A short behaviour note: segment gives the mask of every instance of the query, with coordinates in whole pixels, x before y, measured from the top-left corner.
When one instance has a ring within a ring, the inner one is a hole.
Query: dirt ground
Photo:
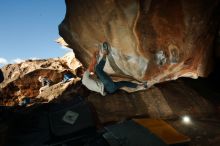
[[[191,122],[188,124],[184,124],[181,118],[168,120],[166,121],[169,123],[180,132],[190,137],[191,138],[191,142],[186,145],[193,146],[220,146],[220,92],[218,84],[216,82],[219,80],[216,80],[200,78],[199,80],[185,79],[183,79],[186,85],[192,88],[198,93],[202,96],[206,98],[213,106],[216,112],[211,115],[204,117],[191,117]]]
[[[185,97],[187,95],[191,95],[190,97],[194,95],[198,95],[204,97],[213,107],[214,112],[208,112],[212,114],[205,113],[204,116],[198,115],[200,116],[191,116],[191,122],[187,124],[183,123],[181,117],[179,116],[166,119],[165,120],[170,124],[178,131],[186,135],[191,138],[190,142],[183,145],[192,146],[220,146],[220,90],[218,86],[211,80],[201,78],[197,80],[189,79],[184,79],[182,78],[177,81],[173,81],[160,84],[156,85],[156,86],[161,92],[164,96],[167,102],[169,100],[169,105],[173,105],[172,107],[172,111],[179,113],[185,109],[181,107],[182,104],[186,104],[190,98],[187,101]],[[125,99],[129,101],[126,103],[132,103],[134,104],[133,100],[137,102],[139,98],[135,97],[127,97],[128,94],[123,94],[126,98],[116,98],[112,98],[114,105],[112,108],[116,109],[115,102],[122,99],[123,107],[121,103],[118,105],[128,112],[129,106],[125,106]],[[7,130],[7,124],[0,122],[0,134],[3,134],[0,137],[0,146],[2,140],[3,142],[5,138],[4,135]],[[100,104],[102,105],[111,99],[107,98],[103,98],[103,96],[100,100]],[[183,90],[189,88],[193,90],[198,94],[193,93],[192,95],[189,93],[185,94],[185,92],[188,92],[192,90]],[[192,100],[196,106],[201,107],[199,100]],[[140,106],[134,106],[139,110],[133,114],[140,113]],[[209,109],[203,109],[199,108],[199,112],[204,112]],[[118,115],[117,112],[112,112],[112,116]],[[188,88],[183,88],[184,85]],[[184,99],[186,100],[176,100],[179,99]],[[143,111],[146,109],[142,107]],[[180,90],[182,92],[176,92]],[[177,103],[181,101],[183,103]],[[141,105],[140,103],[136,105]],[[119,114],[121,116],[125,116],[120,114]],[[154,98],[156,101],[155,95]]]

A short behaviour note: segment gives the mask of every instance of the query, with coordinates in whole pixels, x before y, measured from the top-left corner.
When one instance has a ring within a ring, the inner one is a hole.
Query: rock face
[[[218,60],[220,60],[220,27],[218,33],[218,34],[215,41],[215,55]]]
[[[59,27],[60,34],[68,44],[74,51],[79,59],[83,64],[88,65],[91,59],[92,53],[99,44],[104,41],[108,41],[111,45],[110,54],[108,58],[109,64],[105,69],[108,73],[115,73],[116,75],[129,76],[135,79],[142,80],[148,80],[154,83],[175,79],[179,77],[189,77],[196,78],[199,76],[205,76],[211,71],[212,65],[212,60],[211,56],[213,51],[212,47],[214,38],[217,31],[217,26],[219,22],[219,8],[220,2],[217,0],[196,0],[192,1],[188,0],[122,0],[115,1],[107,0],[96,0],[92,1],[88,0],[81,1],[73,0],[66,0],[66,5],[67,9],[65,18]]]
[[[0,84],[1,91],[0,89],[0,104],[3,105],[12,105],[16,104],[17,101],[18,103],[18,98],[25,96],[32,98],[33,98],[39,95],[39,89],[41,88],[41,84],[38,80],[39,76],[47,77],[48,79],[52,80],[54,84],[58,83],[62,81],[64,72],[67,70],[73,70],[73,74],[75,69],[81,65],[75,57],[74,53],[70,52],[63,57],[61,58],[47,59],[49,60],[43,59],[45,60],[28,60],[24,62],[17,64],[10,64],[5,66],[1,69],[3,73],[4,77],[4,81]]]
[[[194,90],[190,87],[186,85],[182,80],[173,81],[161,84],[157,87],[153,87],[147,90],[137,92],[130,94],[123,91],[117,92],[116,94],[108,95],[104,98],[100,95],[94,94],[90,94],[87,99],[93,104],[95,108],[99,118],[102,123],[106,123],[114,121],[118,121],[123,120],[128,118],[139,117],[162,118],[162,119],[177,118],[183,115],[190,115],[196,117],[204,117],[211,114],[215,112],[212,104],[205,98],[200,95]]]
[[[31,98],[30,106],[42,102],[68,102],[79,96],[94,107],[93,109],[97,114],[97,116],[101,123],[115,122],[129,118],[140,117],[163,118],[165,119],[170,118],[175,118],[182,115],[188,115],[202,117],[213,114],[215,110],[212,103],[208,100],[189,87],[180,79],[176,81],[169,82],[152,87],[146,90],[130,93],[120,90],[113,94],[109,94],[104,97],[97,93],[89,91],[86,87],[82,85],[79,78],[74,78],[67,82],[63,83],[62,81],[65,70],[70,69],[74,71],[80,64],[72,53],[70,53],[59,59],[39,60],[31,60],[18,64],[8,65],[2,68],[4,76],[4,80],[0,85],[0,105],[12,106],[17,105],[22,97],[27,96]],[[39,90],[42,86],[38,80],[38,76],[45,76],[53,81],[53,85],[44,89],[42,93],[39,94]]]

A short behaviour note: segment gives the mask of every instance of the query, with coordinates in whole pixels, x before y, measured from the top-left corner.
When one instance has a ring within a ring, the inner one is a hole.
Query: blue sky
[[[43,59],[50,58],[59,57],[63,56],[66,52],[66,50],[60,47],[55,41],[59,36],[58,30],[58,26],[62,21],[65,16],[66,9],[64,0],[1,0],[0,7],[0,67],[8,63],[14,63],[20,59],[24,60],[32,58],[39,58]]]

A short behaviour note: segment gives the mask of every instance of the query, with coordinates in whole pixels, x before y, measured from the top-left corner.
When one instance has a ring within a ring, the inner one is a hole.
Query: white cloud
[[[9,61],[7,59],[0,57],[0,67],[4,66],[5,65],[10,63],[11,64],[17,63],[21,63],[25,61],[26,59],[21,59],[19,58],[13,59]],[[34,60],[38,60],[41,58],[36,57],[33,57],[29,58],[29,59]],[[28,60],[28,59],[27,59],[27,60]]]
[[[32,57],[28,59],[35,60],[39,60],[41,58],[36,57]]]
[[[18,58],[15,59],[10,62],[15,63],[20,63],[25,61],[25,60]]]
[[[5,65],[9,63],[8,62],[5,58],[1,58],[0,56],[0,63],[1,65]]]

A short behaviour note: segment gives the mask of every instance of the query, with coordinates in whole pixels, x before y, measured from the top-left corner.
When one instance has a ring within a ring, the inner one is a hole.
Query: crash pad
[[[169,124],[163,120],[159,119],[155,119],[144,118],[140,119],[134,119],[132,120],[146,128],[163,140],[166,144],[175,144],[186,143],[190,141],[190,138],[187,136],[179,132]]]

